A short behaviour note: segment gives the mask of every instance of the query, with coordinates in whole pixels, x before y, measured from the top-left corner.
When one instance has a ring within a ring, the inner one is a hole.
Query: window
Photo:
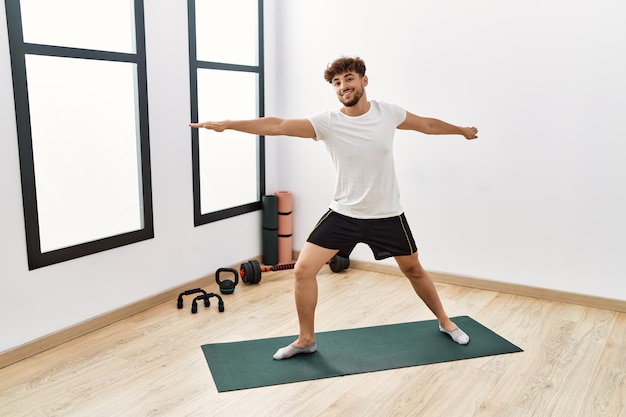
[[[142,0],[103,0],[86,2],[82,0],[6,0],[18,135],[26,236],[29,268],[33,269],[151,238],[153,234],[144,33]]]
[[[191,108],[191,118],[195,121],[233,119],[251,119],[264,116],[263,49],[263,0],[189,0]],[[218,220],[261,209],[260,197],[264,192],[264,138],[233,131],[218,133],[210,131],[192,129],[193,188],[194,192],[194,222],[196,226]]]

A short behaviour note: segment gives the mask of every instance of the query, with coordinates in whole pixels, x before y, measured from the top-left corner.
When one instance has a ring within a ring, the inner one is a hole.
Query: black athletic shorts
[[[370,247],[376,260],[379,260],[394,256],[413,255],[418,250],[404,214],[388,218],[374,219],[361,219],[349,217],[338,213],[330,209],[319,221],[306,241],[328,249],[337,249],[340,256],[348,257],[353,250],[357,243],[365,243]]]

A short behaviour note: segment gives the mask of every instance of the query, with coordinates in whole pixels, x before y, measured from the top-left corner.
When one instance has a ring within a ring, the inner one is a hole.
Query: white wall
[[[193,226],[190,132],[186,124],[190,121],[187,28],[187,10],[185,1],[158,0],[145,2],[149,108],[155,235],[154,239],[28,272],[26,254],[14,106],[8,42],[4,6],[0,20],[0,107],[0,322],[0,352],[9,349],[123,306],[213,273],[219,267],[233,264],[261,254],[259,212],[198,227]]]
[[[400,131],[396,136],[396,156],[403,203],[426,268],[437,271],[603,297],[626,300],[626,164],[626,76],[626,28],[621,19],[626,13],[626,2],[606,0],[494,1],[323,0],[306,2],[278,0],[278,84],[281,116],[300,117],[340,106],[322,75],[326,64],[342,54],[362,56],[369,68],[368,98],[395,102],[420,115],[437,117],[456,124],[479,126],[481,139],[469,143],[458,137],[432,137]],[[302,245],[311,227],[325,209],[332,193],[334,170],[322,144],[279,137],[280,185],[294,191],[295,246]],[[352,259],[374,260],[368,248],[359,244]]]

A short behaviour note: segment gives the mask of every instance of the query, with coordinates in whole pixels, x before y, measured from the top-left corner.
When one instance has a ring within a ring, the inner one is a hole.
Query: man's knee
[[[402,271],[409,279],[413,279],[418,280],[426,277],[425,272],[422,267],[418,264],[409,267]]]
[[[410,279],[419,279],[424,278],[426,274],[424,270],[417,257],[418,256],[411,256],[411,257],[400,259],[398,261],[398,265],[402,273]]]
[[[308,243],[303,248],[297,261],[294,268],[294,274],[297,280],[315,278],[317,274],[325,264],[337,251],[327,249]]]
[[[317,274],[323,265],[319,266],[310,262],[299,261],[295,263],[294,271],[294,275],[296,280],[300,280],[313,279],[317,276]]]

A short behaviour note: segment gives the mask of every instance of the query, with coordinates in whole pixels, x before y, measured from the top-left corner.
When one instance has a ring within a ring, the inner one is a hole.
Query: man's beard
[[[357,104],[363,95],[363,90],[357,90],[355,89],[353,96],[353,98],[349,101],[344,101],[342,96],[340,99],[343,105],[347,107],[351,107]]]

